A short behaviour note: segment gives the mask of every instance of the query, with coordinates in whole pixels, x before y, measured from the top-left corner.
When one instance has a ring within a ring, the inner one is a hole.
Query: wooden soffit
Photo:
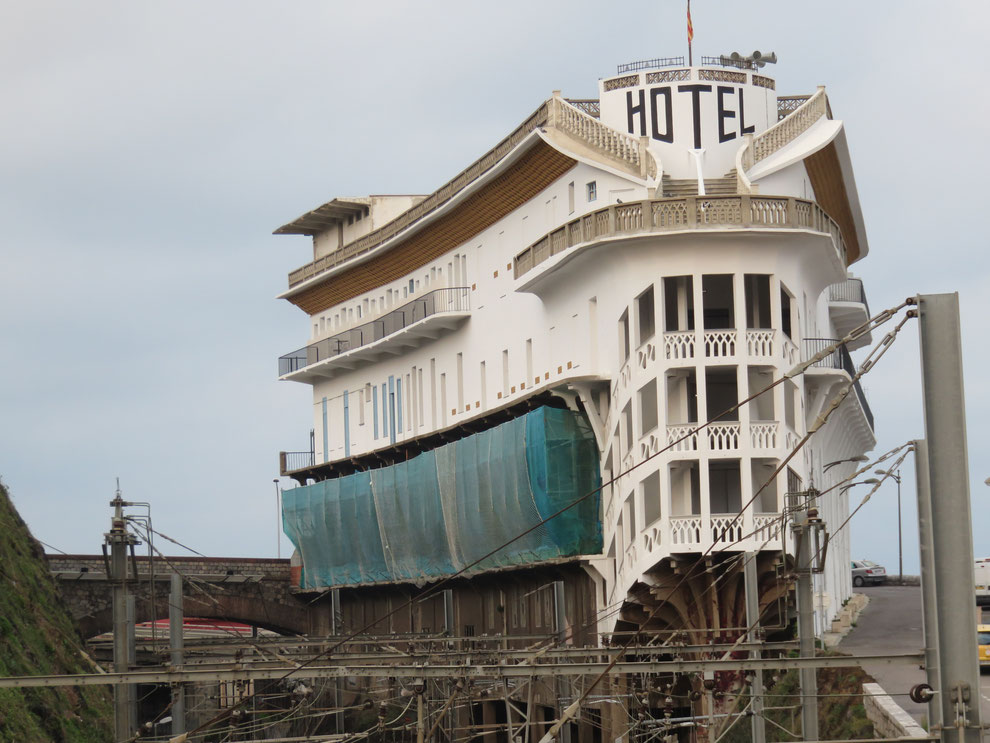
[[[286,299],[311,315],[397,280],[433,261],[466,242],[535,196],[574,166],[577,162],[541,141],[536,144],[503,174],[494,178],[478,191],[417,232],[364,263],[331,276]]]
[[[815,199],[828,215],[832,217],[839,226],[847,252],[847,262],[850,264],[859,258],[861,253],[856,227],[834,141],[803,160],[815,195]]]

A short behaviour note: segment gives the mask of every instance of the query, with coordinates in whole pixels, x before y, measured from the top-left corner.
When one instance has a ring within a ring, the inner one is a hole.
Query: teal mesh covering
[[[283,491],[283,528],[302,556],[302,586],[310,588],[388,581],[423,582],[454,574],[600,485],[597,445],[585,420],[572,411],[543,407],[492,429],[459,440],[396,465]],[[585,554],[600,554],[603,548],[598,493],[470,568],[470,573]]]

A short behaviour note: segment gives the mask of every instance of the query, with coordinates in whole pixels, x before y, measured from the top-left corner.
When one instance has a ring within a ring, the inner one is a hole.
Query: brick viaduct
[[[136,622],[168,618],[167,600],[171,573],[183,574],[184,611],[186,616],[237,621],[285,634],[325,634],[325,608],[311,602],[314,596],[299,595],[291,588],[289,560],[242,558],[173,557],[155,558],[153,567],[146,556],[138,557],[129,564],[130,591],[136,596]],[[107,576],[106,563],[103,555],[75,555],[49,554],[49,568],[84,638],[112,631],[112,585]],[[133,580],[136,568],[137,580]]]

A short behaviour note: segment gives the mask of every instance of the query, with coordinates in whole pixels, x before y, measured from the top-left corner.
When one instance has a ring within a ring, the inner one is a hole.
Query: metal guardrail
[[[371,321],[334,335],[280,357],[278,361],[280,377],[324,360],[361,347],[384,338],[431,315],[448,312],[462,312],[470,310],[470,289],[465,286],[433,290]]]
[[[315,452],[311,451],[303,452],[279,452],[280,466],[280,474],[284,476],[289,472],[309,468],[315,466]]]
[[[616,74],[620,74],[648,69],[656,69],[668,67],[676,67],[685,65],[685,60],[683,56],[678,57],[658,58],[646,60],[642,60],[624,64],[618,65]]]
[[[867,315],[869,315],[868,303],[861,279],[855,278],[849,278],[843,281],[833,284],[828,287],[829,297],[829,301],[834,301],[855,302],[864,304],[867,308]]]
[[[845,371],[852,378],[856,373],[856,368],[846,347],[842,345],[830,355],[812,365],[818,368],[829,368]],[[810,338],[803,341],[804,360],[809,359],[832,344],[836,343],[837,339],[819,338]],[[857,396],[869,423],[871,430],[875,430],[874,417],[859,380],[855,380],[854,387]]]

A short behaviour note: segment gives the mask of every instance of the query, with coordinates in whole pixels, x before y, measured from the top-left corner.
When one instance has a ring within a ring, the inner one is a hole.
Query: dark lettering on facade
[[[673,86],[650,87],[648,98],[644,89],[626,92],[627,114],[627,132],[639,136],[647,136],[647,108],[649,108],[650,128],[649,135],[654,140],[667,143],[674,142]],[[745,123],[744,88],[719,85],[716,91],[718,142],[723,143],[755,131],[755,125]],[[712,86],[701,84],[677,85],[677,92],[691,94],[693,141],[695,149],[702,149],[702,133],[701,94],[713,92]],[[734,106],[730,98],[738,94],[738,103]]]
[[[739,110],[740,132],[743,135],[755,132],[755,125],[751,125],[747,126],[745,123],[744,106],[744,100],[743,89],[739,87]]]
[[[702,149],[700,98],[702,92],[712,92],[712,85],[693,84],[678,86],[678,92],[687,92],[691,94],[692,98],[692,109],[694,142],[694,149]]]
[[[672,101],[672,92],[670,87],[658,87],[650,90],[651,112],[652,138],[656,140],[668,143],[673,143],[673,124]],[[661,96],[664,98],[664,118],[665,124],[663,133],[659,132],[658,119],[658,112],[659,108],[657,98]]]
[[[638,92],[638,104],[633,106],[633,94],[631,90],[626,93],[627,103],[627,114],[628,132],[634,135],[634,115],[638,114],[639,120],[639,136],[645,136],[646,123],[645,112],[645,93],[641,88]]]
[[[719,139],[719,143],[730,141],[736,138],[736,131],[727,132],[725,128],[726,119],[732,118],[736,118],[736,112],[726,108],[725,103],[725,97],[733,93],[734,88],[726,86],[717,86],[717,93],[718,131]]]

